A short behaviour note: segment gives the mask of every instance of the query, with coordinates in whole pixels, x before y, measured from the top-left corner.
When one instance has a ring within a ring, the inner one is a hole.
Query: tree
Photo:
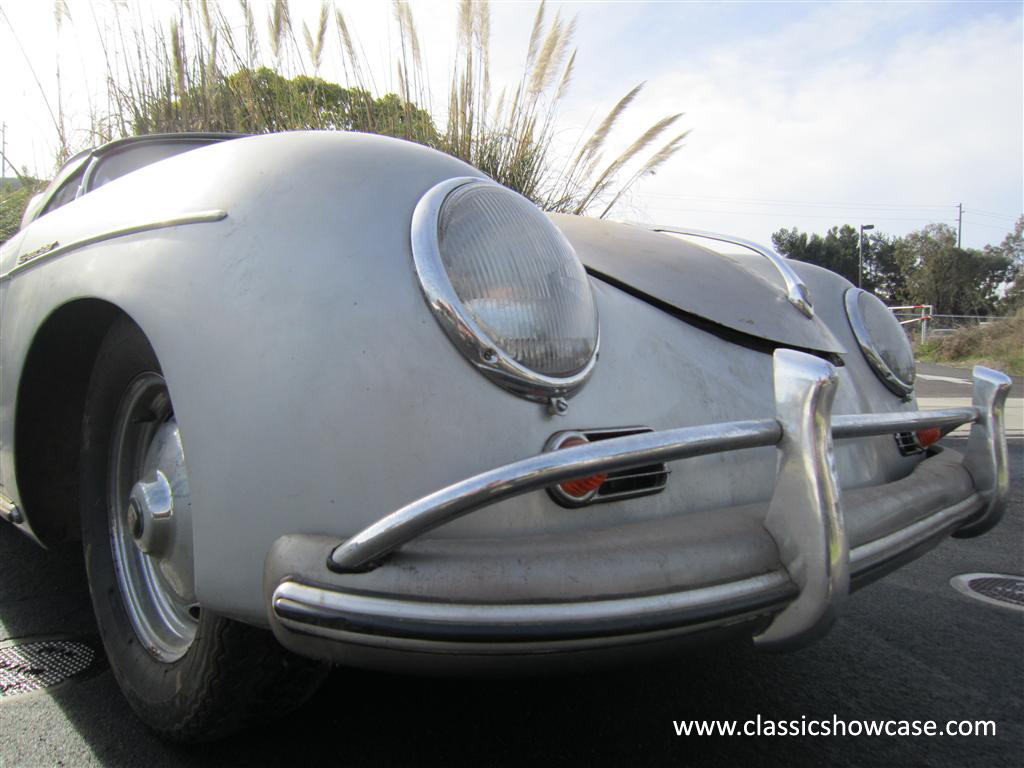
[[[824,237],[817,234],[808,235],[800,232],[795,228],[791,230],[782,229],[771,237],[777,250],[788,258],[815,264],[839,273],[855,284],[858,282],[858,270],[857,231],[848,225],[830,228]]]
[[[900,256],[897,246],[899,240],[879,232],[872,232],[864,241],[865,287],[874,292],[890,306],[907,305],[910,301],[907,264]]]
[[[999,287],[1015,272],[1012,259],[1003,254],[956,248],[956,231],[947,224],[930,224],[925,227],[900,239],[897,245],[897,257],[907,268],[910,299],[915,303],[932,304],[937,312],[951,314],[992,314],[999,302]]]
[[[888,305],[932,304],[937,312],[952,314],[989,314],[1010,310],[1024,304],[1024,216],[999,247],[988,246],[984,251],[956,248],[956,230],[944,224],[932,224],[901,238],[893,238],[878,232],[864,233],[862,287],[879,295]],[[824,236],[799,232],[796,228],[779,230],[771,236],[776,249],[786,257],[815,264],[837,272],[854,284],[858,283],[858,230],[850,225],[832,226]],[[1000,296],[1007,282],[1017,278],[1004,297]]]
[[[1012,281],[1006,290],[999,304],[998,310],[1004,314],[1011,314],[1024,307],[1024,216],[1020,216],[1017,221],[1012,231],[1008,233],[999,246],[985,246],[984,254],[991,256],[1000,256],[1011,261],[1013,270]]]
[[[777,252],[788,258],[814,264],[836,272],[854,284],[858,284],[858,274],[860,266],[859,230],[849,225],[831,227],[824,236],[799,232],[796,228],[779,230],[771,236]],[[898,262],[894,240],[880,233],[865,233],[863,252],[863,272],[860,282],[865,289],[876,293],[889,303],[904,301],[907,293],[905,277],[901,266]]]

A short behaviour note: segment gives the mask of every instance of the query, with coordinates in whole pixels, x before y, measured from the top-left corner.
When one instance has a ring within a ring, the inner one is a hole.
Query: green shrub
[[[32,179],[23,179],[17,187],[6,182],[0,190],[0,246],[18,231],[23,212],[31,198],[40,188],[40,184]]]
[[[167,28],[121,27],[101,41],[107,56],[108,111],[93,116],[92,135],[99,141],[134,134],[185,131],[226,131],[253,133],[301,129],[354,130],[395,136],[426,144],[466,161],[548,210],[605,216],[636,181],[653,173],[681,148],[686,131],[658,147],[656,143],[682,115],[672,114],[655,122],[618,156],[604,160],[602,151],[617,122],[642,90],[639,84],[619,100],[591,135],[580,138],[570,157],[556,156],[553,145],[558,106],[571,82],[575,65],[574,20],[548,19],[543,1],[536,12],[519,81],[494,96],[490,72],[490,12],[488,2],[460,2],[457,24],[458,52],[449,81],[446,110],[435,122],[426,106],[437,102],[426,83],[421,48],[409,3],[392,3],[398,45],[391,58],[398,85],[396,94],[378,91],[359,52],[363,49],[341,12],[323,0],[316,24],[301,23],[301,46],[287,0],[268,2],[269,51],[262,50],[256,32],[257,11],[249,0],[240,0],[244,25],[232,25],[215,3],[182,1]],[[332,27],[341,56],[343,85],[322,76],[322,63]],[[58,121],[59,136],[70,133]],[[62,157],[72,149],[62,145]]]

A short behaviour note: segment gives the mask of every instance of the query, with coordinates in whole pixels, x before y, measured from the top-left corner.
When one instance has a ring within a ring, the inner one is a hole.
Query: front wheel
[[[243,625],[201,609],[196,598],[192,552],[192,506],[183,441],[166,384],[153,351],[138,327],[126,319],[114,323],[100,348],[88,389],[82,435],[81,517],[85,560],[92,600],[102,640],[117,682],[136,713],[162,735],[185,742],[222,736],[266,715],[284,713],[309,697],[326,676],[327,667],[285,651],[268,631]]]

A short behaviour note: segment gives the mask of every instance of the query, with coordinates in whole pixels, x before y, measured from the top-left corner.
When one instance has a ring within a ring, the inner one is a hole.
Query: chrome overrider
[[[819,357],[781,348],[773,356],[776,418],[722,423],[631,435],[545,453],[471,477],[422,498],[382,518],[331,550],[326,567],[341,573],[359,573],[386,566],[388,554],[437,527],[503,499],[577,477],[688,457],[774,445],[780,454],[776,484],[763,525],[776,543],[785,573],[780,571],[736,582],[676,593],[573,603],[489,604],[426,603],[336,591],[284,576],[270,596],[274,619],[287,629],[332,638],[331,622],[353,627],[365,620],[380,626],[422,627],[424,638],[446,625],[468,631],[499,628],[524,638],[566,636],[575,630],[636,632],[656,617],[697,621],[750,611],[752,605],[772,605],[773,619],[754,640],[764,648],[781,649],[799,646],[822,635],[834,620],[850,588],[851,570],[862,572],[933,536],[958,527],[958,535],[976,535],[990,529],[1003,514],[1008,481],[1003,411],[1011,380],[1003,374],[979,366],[974,369],[973,406],[938,411],[830,416],[838,377],[832,365]],[[937,428],[945,432],[967,423],[972,424],[964,465],[976,485],[976,494],[887,536],[850,550],[847,539],[832,440]]]

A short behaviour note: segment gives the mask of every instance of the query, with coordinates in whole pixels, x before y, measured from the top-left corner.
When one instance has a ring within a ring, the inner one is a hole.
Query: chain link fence
[[[932,305],[909,305],[889,307],[913,341],[923,343],[930,338],[949,334],[962,328],[988,324],[1009,318],[1004,316],[984,315],[935,314]]]

